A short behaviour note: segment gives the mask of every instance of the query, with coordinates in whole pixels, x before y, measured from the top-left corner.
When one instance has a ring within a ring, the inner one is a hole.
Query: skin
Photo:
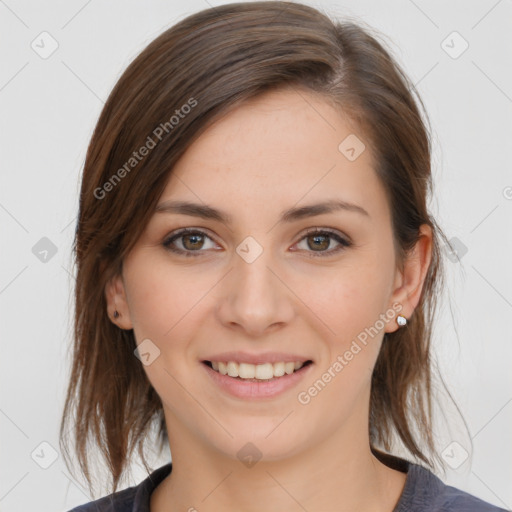
[[[353,340],[396,303],[402,306],[401,314],[409,319],[418,303],[431,256],[432,236],[429,226],[422,226],[418,243],[400,273],[393,247],[390,211],[383,188],[376,175],[369,145],[355,161],[349,161],[337,146],[352,132],[364,141],[364,135],[325,100],[311,92],[286,90],[270,92],[237,108],[208,128],[178,162],[158,203],[171,199],[203,203],[230,213],[232,224],[171,213],[155,213],[137,244],[124,261],[122,274],[111,280],[105,290],[110,318],[122,329],[134,329],[137,344],[148,337],[160,350],[160,355],[144,370],[163,402],[174,470],[151,494],[151,512],[194,510],[207,511],[353,511],[391,512],[400,497],[407,475],[382,464],[370,451],[368,428],[370,379],[384,333],[397,330],[396,314],[307,406],[298,402],[297,394],[312,385],[350,346]],[[231,397],[215,386],[200,362],[205,356],[231,350],[254,352],[281,351],[302,354],[314,362],[307,378],[277,397],[258,402]],[[364,208],[370,216],[342,210],[288,223],[278,223],[279,214],[287,208],[312,204],[333,198],[347,200]],[[174,254],[163,246],[170,234],[183,227],[199,228],[210,236],[198,241],[177,239],[173,246],[199,255],[193,258]],[[354,244],[335,253],[340,244],[330,237],[318,249],[304,231],[313,227],[333,230]],[[250,264],[238,255],[235,248],[250,235],[264,248],[262,254]],[[236,453],[249,441],[262,453],[262,458],[250,469],[240,462]],[[116,308],[121,317],[112,318]]]

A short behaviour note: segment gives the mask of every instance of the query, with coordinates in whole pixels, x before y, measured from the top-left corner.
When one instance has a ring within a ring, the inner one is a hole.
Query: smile
[[[313,361],[309,360],[290,362],[267,362],[258,364],[246,363],[239,363],[235,361],[211,361],[203,360],[201,366],[205,369],[210,381],[215,387],[231,396],[245,401],[262,399],[267,400],[274,398],[299,385],[312,370],[314,366]]]
[[[268,380],[286,375],[290,375],[304,366],[310,364],[312,361],[280,362],[259,364],[239,363],[234,361],[220,362],[215,362],[205,361],[205,363],[218,373],[243,380]]]

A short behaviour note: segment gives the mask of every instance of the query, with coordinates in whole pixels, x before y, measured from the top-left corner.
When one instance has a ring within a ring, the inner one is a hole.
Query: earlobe
[[[107,313],[111,321],[120,328],[128,330],[133,328],[126,296],[124,283],[121,275],[117,275],[108,281],[105,287],[105,295],[107,303]]]
[[[403,271],[399,273],[398,278],[399,284],[395,289],[390,300],[391,304],[398,302],[402,305],[402,309],[399,313],[409,320],[413,314],[415,309],[420,301],[427,273],[430,266],[432,255],[432,228],[425,224],[420,227],[420,232],[418,240],[416,244],[404,262]],[[399,326],[395,320],[392,324],[396,327],[385,332],[394,332]]]

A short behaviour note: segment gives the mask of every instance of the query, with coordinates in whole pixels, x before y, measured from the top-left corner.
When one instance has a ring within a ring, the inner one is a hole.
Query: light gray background
[[[224,2],[115,0],[30,1],[0,0],[0,82],[1,170],[0,209],[1,239],[0,286],[1,335],[0,460],[0,511],[65,511],[90,499],[81,482],[71,479],[58,449],[58,429],[69,366],[66,351],[70,342],[73,274],[70,252],[76,215],[80,175],[88,142],[104,101],[125,67],[150,41],[185,15]],[[512,380],[511,376],[512,262],[512,105],[511,36],[512,6],[511,0],[454,1],[396,0],[388,2],[354,0],[343,2],[323,1],[308,2],[335,15],[355,17],[382,31],[393,42],[391,50],[417,85],[427,107],[433,127],[436,198],[430,205],[449,238],[456,237],[461,264],[447,260],[451,303],[443,304],[435,344],[444,378],[467,420],[471,439],[458,432],[453,419],[450,429],[441,428],[438,436],[444,457],[459,468],[449,471],[444,480],[504,508],[512,508]],[[58,248],[56,254],[41,262],[32,249],[45,236]],[[51,38],[39,35],[46,30],[59,46],[49,58],[42,58],[30,45],[49,51]],[[133,477],[125,486],[138,483],[146,475],[135,462]],[[470,46],[457,57],[465,42],[452,32],[456,30]],[[168,461],[165,457],[153,460],[154,468]],[[54,448],[56,459],[46,470],[40,467],[51,463]],[[465,460],[464,449],[473,456]]]

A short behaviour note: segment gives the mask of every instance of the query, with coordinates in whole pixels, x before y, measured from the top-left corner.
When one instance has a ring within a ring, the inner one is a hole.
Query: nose
[[[259,337],[290,323],[294,315],[293,294],[280,274],[278,265],[271,257],[271,250],[265,250],[253,261],[247,260],[237,254],[233,256],[233,267],[223,281],[222,293],[217,311],[221,322],[230,329],[237,329],[252,337]]]

